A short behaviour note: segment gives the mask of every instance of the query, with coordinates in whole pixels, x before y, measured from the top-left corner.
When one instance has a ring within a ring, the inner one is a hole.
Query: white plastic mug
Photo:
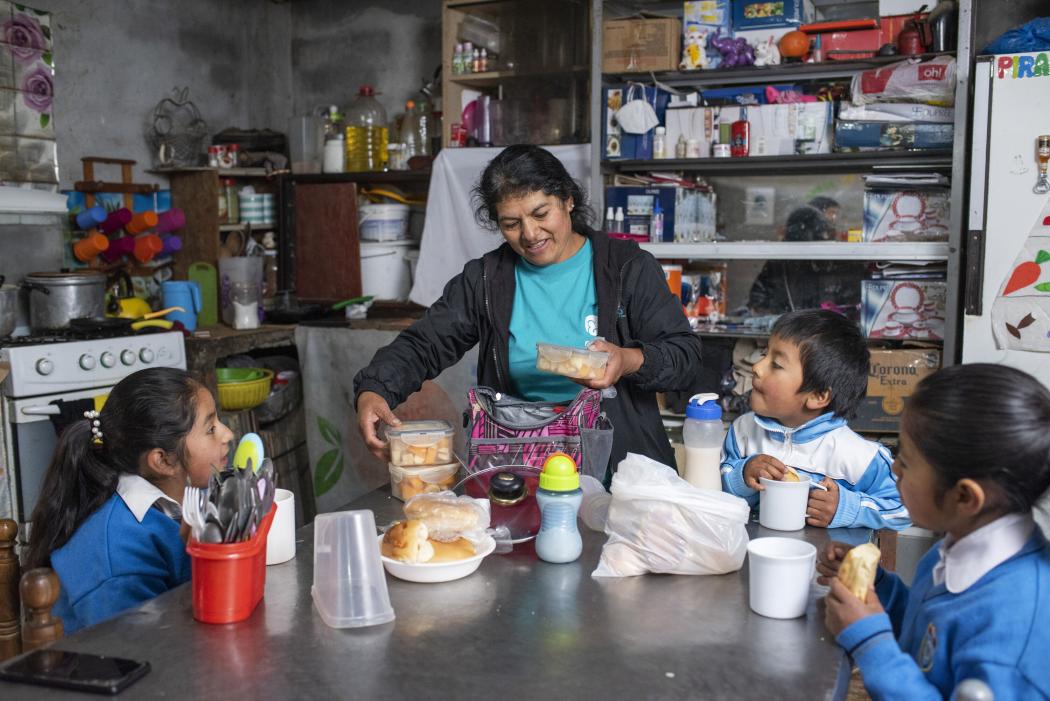
[[[794,531],[804,529],[811,482],[806,478],[798,482],[785,482],[760,478],[760,482],[764,489],[760,492],[759,521],[763,527],[775,530]]]
[[[814,545],[792,538],[769,537],[753,539],[747,546],[749,558],[749,605],[754,612],[770,618],[787,619],[804,616],[808,602],[810,585],[814,575],[817,551]]]
[[[272,565],[284,563],[294,558],[296,549],[295,532],[295,506],[294,495],[291,491],[284,489],[276,489],[274,499],[277,509],[267,539],[266,565]]]

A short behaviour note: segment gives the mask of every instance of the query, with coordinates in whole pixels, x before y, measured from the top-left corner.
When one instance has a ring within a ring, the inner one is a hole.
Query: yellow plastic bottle
[[[386,168],[388,137],[387,116],[383,106],[374,98],[375,92],[372,85],[361,85],[357,98],[347,111],[344,122],[345,126],[346,170],[350,172],[378,171]]]

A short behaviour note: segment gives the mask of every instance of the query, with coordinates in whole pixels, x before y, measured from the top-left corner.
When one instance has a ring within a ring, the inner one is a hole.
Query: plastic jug
[[[383,170],[387,159],[388,132],[386,111],[375,98],[375,91],[372,85],[362,85],[359,90],[359,96],[346,112],[344,123],[345,127],[345,145],[346,151],[345,170],[349,172],[376,171]]]
[[[541,514],[541,526],[535,542],[536,551],[539,558],[549,563],[569,563],[578,559],[582,551],[582,538],[577,527],[577,514],[581,505],[583,496],[576,464],[570,456],[556,451],[545,460],[536,494]]]
[[[721,417],[722,412],[716,393],[695,394],[688,402],[683,430],[686,459],[683,477],[691,484],[701,489],[721,490],[720,463],[724,435]]]
[[[163,303],[164,307],[178,306],[184,308],[186,312],[169,312],[166,318],[170,320],[182,323],[186,330],[191,332],[197,329],[198,315],[202,308],[201,292],[196,282],[188,281],[167,281],[162,283],[161,288]]]

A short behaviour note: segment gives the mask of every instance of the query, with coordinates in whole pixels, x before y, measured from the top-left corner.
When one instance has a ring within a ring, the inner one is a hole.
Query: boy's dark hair
[[[779,318],[772,328],[771,335],[798,345],[803,371],[802,392],[830,390],[831,400],[828,409],[837,416],[848,419],[854,418],[859,402],[866,396],[870,357],[866,342],[856,323],[837,313],[825,310],[806,310],[786,313]]]
[[[26,559],[29,568],[48,565],[51,553],[66,543],[80,525],[114,494],[121,473],[138,474],[141,455],[159,447],[184,464],[186,458],[185,441],[195,422],[197,392],[203,385],[184,370],[157,367],[138,371],[124,378],[112,390],[98,417],[102,438],[101,444],[95,443],[92,431],[92,420],[87,418],[72,423],[63,430],[42,486],[39,500],[32,514],[32,530]]]
[[[565,202],[571,197],[574,205],[570,214],[573,230],[581,234],[592,226],[593,212],[588,203],[585,191],[578,182],[571,177],[560,160],[547,150],[535,145],[520,144],[507,147],[488,163],[472,193],[476,221],[482,226],[493,227],[498,221],[497,206],[506,199],[539,192],[556,197]]]
[[[1031,375],[1008,366],[981,363],[949,366],[923,379],[907,402],[902,420],[902,427],[923,457],[937,472],[940,484],[937,500],[960,479],[988,480],[996,484],[1007,500],[1005,507],[1012,512],[1028,512],[1050,486],[1050,391]]]

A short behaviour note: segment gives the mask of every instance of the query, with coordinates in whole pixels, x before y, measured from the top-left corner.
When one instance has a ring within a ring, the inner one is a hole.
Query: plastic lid
[[[666,128],[662,126],[657,126],[656,129],[656,133],[659,134],[665,134],[666,132]]]
[[[375,92],[374,87],[368,84],[360,85],[359,91],[359,95],[364,96],[374,96]]]
[[[568,455],[562,452],[554,452],[545,461],[539,479],[539,488],[551,491],[571,491],[580,488],[580,480],[575,461]]]
[[[500,472],[493,476],[490,482],[488,496],[493,503],[503,506],[511,506],[524,500],[527,495],[527,491],[524,479],[520,475],[510,472]]]
[[[417,444],[421,443],[425,444],[434,442],[453,433],[453,429],[447,421],[439,420],[424,420],[420,421],[405,421],[399,426],[388,426],[386,430],[387,437],[397,437],[403,441]],[[381,245],[397,244],[401,242],[389,242]]]
[[[653,213],[655,214],[662,213],[663,211],[660,205],[659,199],[655,199],[657,200],[654,200]]]
[[[722,415],[722,410],[718,402],[718,395],[711,393],[696,394],[690,399],[686,408],[686,418],[698,420],[720,420]]]

